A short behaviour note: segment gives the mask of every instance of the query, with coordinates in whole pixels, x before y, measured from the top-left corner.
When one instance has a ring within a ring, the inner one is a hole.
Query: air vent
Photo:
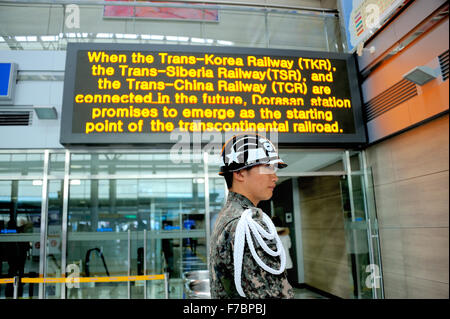
[[[364,105],[365,109],[365,113],[366,121],[367,122],[379,116],[406,101],[417,95],[417,89],[415,84],[405,79],[403,79],[394,85],[390,88],[381,93],[369,101]]]
[[[0,111],[0,126],[27,126],[31,125],[32,119],[32,111]]]
[[[448,50],[442,54],[438,57],[439,59],[440,66],[442,75],[443,81],[447,80],[449,77],[449,50]]]

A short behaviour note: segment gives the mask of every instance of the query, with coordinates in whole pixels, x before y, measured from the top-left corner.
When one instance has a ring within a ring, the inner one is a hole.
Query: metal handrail
[[[89,278],[90,273],[89,270],[89,264],[90,260],[91,252],[95,251],[101,258],[106,272],[107,276],[110,276],[106,263],[104,256],[102,252],[99,248],[92,248],[87,251],[85,259],[85,264],[86,274]]]

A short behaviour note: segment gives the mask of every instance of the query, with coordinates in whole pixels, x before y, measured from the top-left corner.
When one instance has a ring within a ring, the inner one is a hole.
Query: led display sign
[[[267,134],[276,130],[280,144],[361,144],[367,142],[361,112],[361,101],[354,56],[347,54],[321,52],[223,47],[152,45],[78,44],[68,43],[61,127],[61,144],[174,144],[169,135],[175,131],[184,132],[224,133],[249,131]]]
[[[0,63],[0,104],[9,104],[13,103],[14,94],[14,90],[16,82],[17,70],[17,65],[14,63]]]

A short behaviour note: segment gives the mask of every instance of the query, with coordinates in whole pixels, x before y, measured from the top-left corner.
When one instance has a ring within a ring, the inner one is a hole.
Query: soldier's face
[[[274,188],[275,188],[278,178],[276,174],[276,170],[273,166],[265,165],[257,165],[246,171],[245,182],[246,191],[251,198],[249,198],[253,203],[261,201],[270,199],[272,197]]]

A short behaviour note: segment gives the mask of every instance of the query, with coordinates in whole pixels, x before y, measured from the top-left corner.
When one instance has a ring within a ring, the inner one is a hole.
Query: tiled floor
[[[298,289],[300,288],[294,288],[295,298],[296,299],[328,299],[328,298],[316,293],[312,291],[307,289],[308,288],[304,288]]]

